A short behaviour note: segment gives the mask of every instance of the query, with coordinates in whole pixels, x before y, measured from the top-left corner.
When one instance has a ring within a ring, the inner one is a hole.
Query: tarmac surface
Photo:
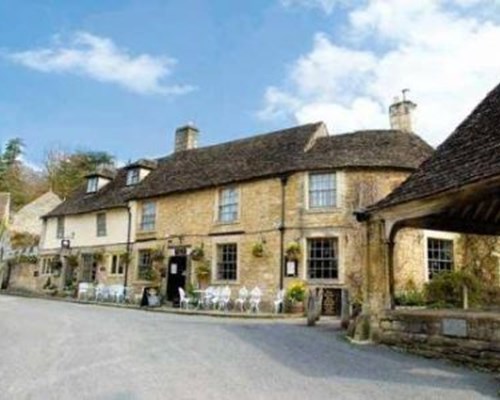
[[[498,399],[499,382],[493,374],[483,373],[437,360],[430,360],[398,352],[387,347],[370,345],[360,346],[352,345],[344,339],[336,321],[324,319],[318,327],[308,328],[303,320],[257,320],[168,314],[7,296],[3,295],[0,300],[0,399],[103,399],[108,400],[135,399],[236,399],[240,400],[253,399],[385,399]]]

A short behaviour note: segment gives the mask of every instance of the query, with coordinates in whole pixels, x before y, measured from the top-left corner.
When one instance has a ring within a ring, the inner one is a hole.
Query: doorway
[[[172,301],[174,305],[178,305],[180,298],[178,290],[179,287],[185,289],[186,280],[186,276],[187,256],[173,256],[169,258],[168,266],[167,287],[167,301]]]

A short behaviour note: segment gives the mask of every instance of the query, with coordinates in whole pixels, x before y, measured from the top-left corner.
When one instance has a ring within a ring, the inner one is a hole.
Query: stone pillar
[[[366,222],[367,226],[367,252],[366,263],[363,276],[364,290],[363,315],[368,316],[371,322],[371,330],[370,335],[372,338],[377,335],[378,319],[381,314],[390,307],[389,273],[388,268],[388,256],[387,252],[388,248],[385,236],[385,226],[384,221],[378,220]]]

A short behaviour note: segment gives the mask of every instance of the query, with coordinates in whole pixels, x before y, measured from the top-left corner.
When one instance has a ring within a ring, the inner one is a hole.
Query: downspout
[[[127,206],[128,219],[127,236],[126,253],[127,255],[125,264],[124,283],[124,291],[126,290],[128,283],[128,276],[130,259],[131,241],[131,234],[132,216],[130,206]],[[126,295],[125,291],[123,295]]]
[[[391,235],[388,241],[386,242],[388,254],[388,280],[389,288],[390,304],[390,308],[392,311],[395,307],[395,290],[394,267],[394,251],[395,243]]]
[[[285,229],[286,231],[285,222],[285,213],[286,209],[285,207],[286,187],[288,179],[288,175],[283,175],[280,177],[281,187],[281,215],[279,227],[280,237],[280,272],[279,289],[282,290],[284,286],[284,261],[285,263],[284,254],[284,247]]]

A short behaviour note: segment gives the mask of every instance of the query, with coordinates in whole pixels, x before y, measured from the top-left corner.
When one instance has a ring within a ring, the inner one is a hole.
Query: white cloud
[[[327,14],[331,14],[334,9],[336,5],[343,2],[345,0],[281,0],[281,4],[286,7],[293,7],[297,6],[309,8],[318,8],[322,10]]]
[[[167,85],[164,81],[172,72],[176,60],[166,57],[157,57],[146,54],[133,56],[125,49],[118,47],[111,39],[97,36],[86,32],[78,32],[72,36],[69,43],[65,46],[56,43],[52,47],[12,53],[8,55],[11,60],[27,67],[43,72],[69,73],[89,77],[98,81],[116,84],[136,93],[143,94],[154,94],[169,95],[184,94],[194,89],[187,85]]]
[[[466,5],[480,9],[485,2],[481,0],[420,0],[416,2],[393,0],[371,0],[351,10],[349,14],[348,41],[341,42],[337,39],[322,33],[316,35],[311,50],[294,62],[284,84],[273,87],[274,96],[264,96],[264,110],[273,110],[272,114],[260,113],[259,117],[287,116],[301,123],[322,120],[328,123],[331,132],[368,128],[387,128],[389,124],[387,109],[393,98],[404,88],[411,88],[410,98],[418,104],[416,115],[416,131],[433,145],[443,141],[490,89],[500,81],[500,59],[494,52],[500,40],[500,23],[483,13],[458,13]],[[278,100],[283,98],[294,99],[292,104]]]

